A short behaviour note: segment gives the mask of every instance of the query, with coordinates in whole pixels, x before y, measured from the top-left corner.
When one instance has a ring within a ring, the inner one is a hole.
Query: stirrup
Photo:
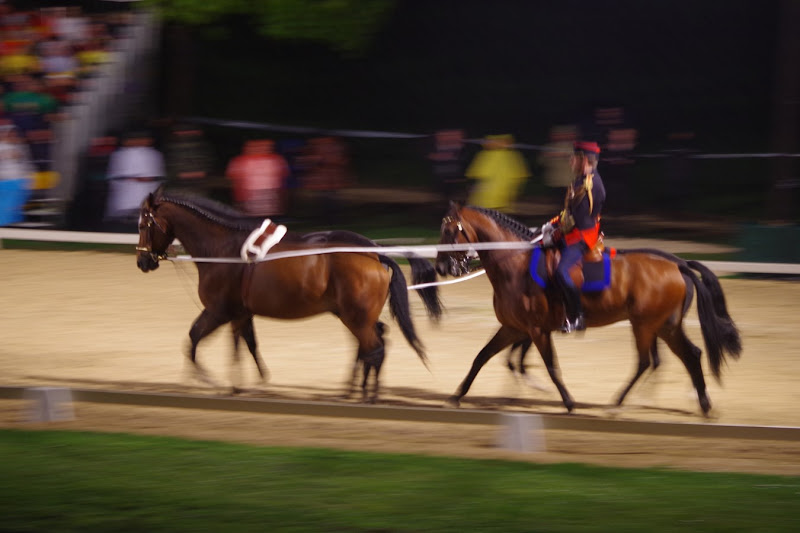
[[[573,320],[565,319],[565,322],[561,329],[561,333],[571,333],[575,331],[584,331],[586,328],[585,319],[582,314]]]

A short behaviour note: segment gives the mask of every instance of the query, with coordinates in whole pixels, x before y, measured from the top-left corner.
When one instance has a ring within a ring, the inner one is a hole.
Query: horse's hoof
[[[460,399],[459,397],[454,395],[454,396],[449,397],[445,402],[445,403],[447,407],[456,408],[460,407]]]
[[[570,414],[573,412],[574,408],[574,402],[570,402],[565,402],[565,406],[567,410],[568,414]]]
[[[710,418],[710,414],[711,406],[710,400],[706,397],[700,397],[699,401],[701,409],[705,418]]]
[[[527,376],[523,379],[525,383],[529,388],[543,392],[547,392],[549,389],[541,382],[537,379],[531,376]]]
[[[231,390],[231,394],[233,395],[237,395],[243,393],[244,391],[245,390],[235,386],[233,386]]]

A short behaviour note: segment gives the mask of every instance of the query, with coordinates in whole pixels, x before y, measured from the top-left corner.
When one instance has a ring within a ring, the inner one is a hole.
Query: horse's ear
[[[165,187],[163,183],[158,186],[158,188],[149,196],[151,197],[151,201],[154,201],[155,197],[156,198],[162,197]]]

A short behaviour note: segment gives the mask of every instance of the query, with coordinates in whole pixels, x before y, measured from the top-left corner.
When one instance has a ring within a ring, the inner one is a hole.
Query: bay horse
[[[349,393],[353,391],[359,368],[363,377],[361,385],[364,400],[376,402],[378,395],[378,378],[385,355],[384,341],[385,325],[378,319],[388,297],[390,311],[407,341],[427,367],[427,358],[423,346],[416,333],[410,312],[406,280],[397,262],[383,254],[375,242],[359,234],[341,230],[305,234],[287,233],[269,252],[277,252],[348,245],[376,247],[376,253],[359,252],[323,253],[259,262],[195,262],[199,276],[198,292],[203,309],[192,325],[189,334],[190,345],[188,355],[199,378],[211,382],[196,356],[199,342],[222,325],[232,323],[235,359],[238,363],[239,338],[244,339],[264,380],[268,372],[258,353],[253,324],[254,315],[282,319],[299,319],[330,312],[338,317],[357,340],[358,346]],[[183,194],[167,194],[160,189],[146,197],[141,206],[138,227],[137,266],[145,273],[156,269],[175,237],[193,258],[239,258],[241,248],[250,235],[262,222],[215,201]],[[412,255],[408,256],[415,282],[424,283],[435,279],[436,275],[431,261]],[[418,290],[430,317],[437,320],[442,312],[436,285]],[[368,392],[369,375],[374,375],[372,393]]]
[[[719,381],[721,368],[727,354],[736,359],[741,353],[741,337],[728,312],[724,295],[718,279],[708,268],[696,261],[686,261],[660,250],[619,250],[611,262],[611,282],[609,287],[600,291],[582,293],[582,301],[588,327],[600,327],[623,320],[631,321],[639,361],[635,373],[616,401],[619,406],[636,382],[651,365],[658,365],[657,339],[661,338],[683,363],[691,378],[703,414],[707,415],[711,407],[706,388],[701,362],[701,350],[690,341],[683,328],[683,320],[696,291],[698,315],[712,373]],[[568,412],[572,412],[575,403],[561,380],[551,333],[559,329],[564,319],[564,308],[555,290],[541,288],[528,272],[533,251],[516,249],[478,250],[478,256],[494,291],[493,300],[495,313],[501,327],[475,358],[467,375],[449,401],[456,406],[467,392],[483,365],[506,347],[521,348],[523,357],[531,343],[537,348]],[[495,210],[451,203],[441,226],[440,244],[532,241],[539,232]],[[441,275],[461,276],[469,271],[469,256],[463,251],[440,251],[436,259],[436,270]],[[581,286],[580,269],[572,273],[577,286]]]

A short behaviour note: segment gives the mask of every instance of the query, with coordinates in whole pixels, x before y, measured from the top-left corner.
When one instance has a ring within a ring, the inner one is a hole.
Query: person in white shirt
[[[166,176],[165,164],[163,154],[153,146],[154,141],[151,135],[143,132],[137,132],[128,136],[121,146],[110,155],[107,177],[110,182],[106,213],[106,219],[123,219],[137,216],[141,203],[148,194],[155,191]]]

